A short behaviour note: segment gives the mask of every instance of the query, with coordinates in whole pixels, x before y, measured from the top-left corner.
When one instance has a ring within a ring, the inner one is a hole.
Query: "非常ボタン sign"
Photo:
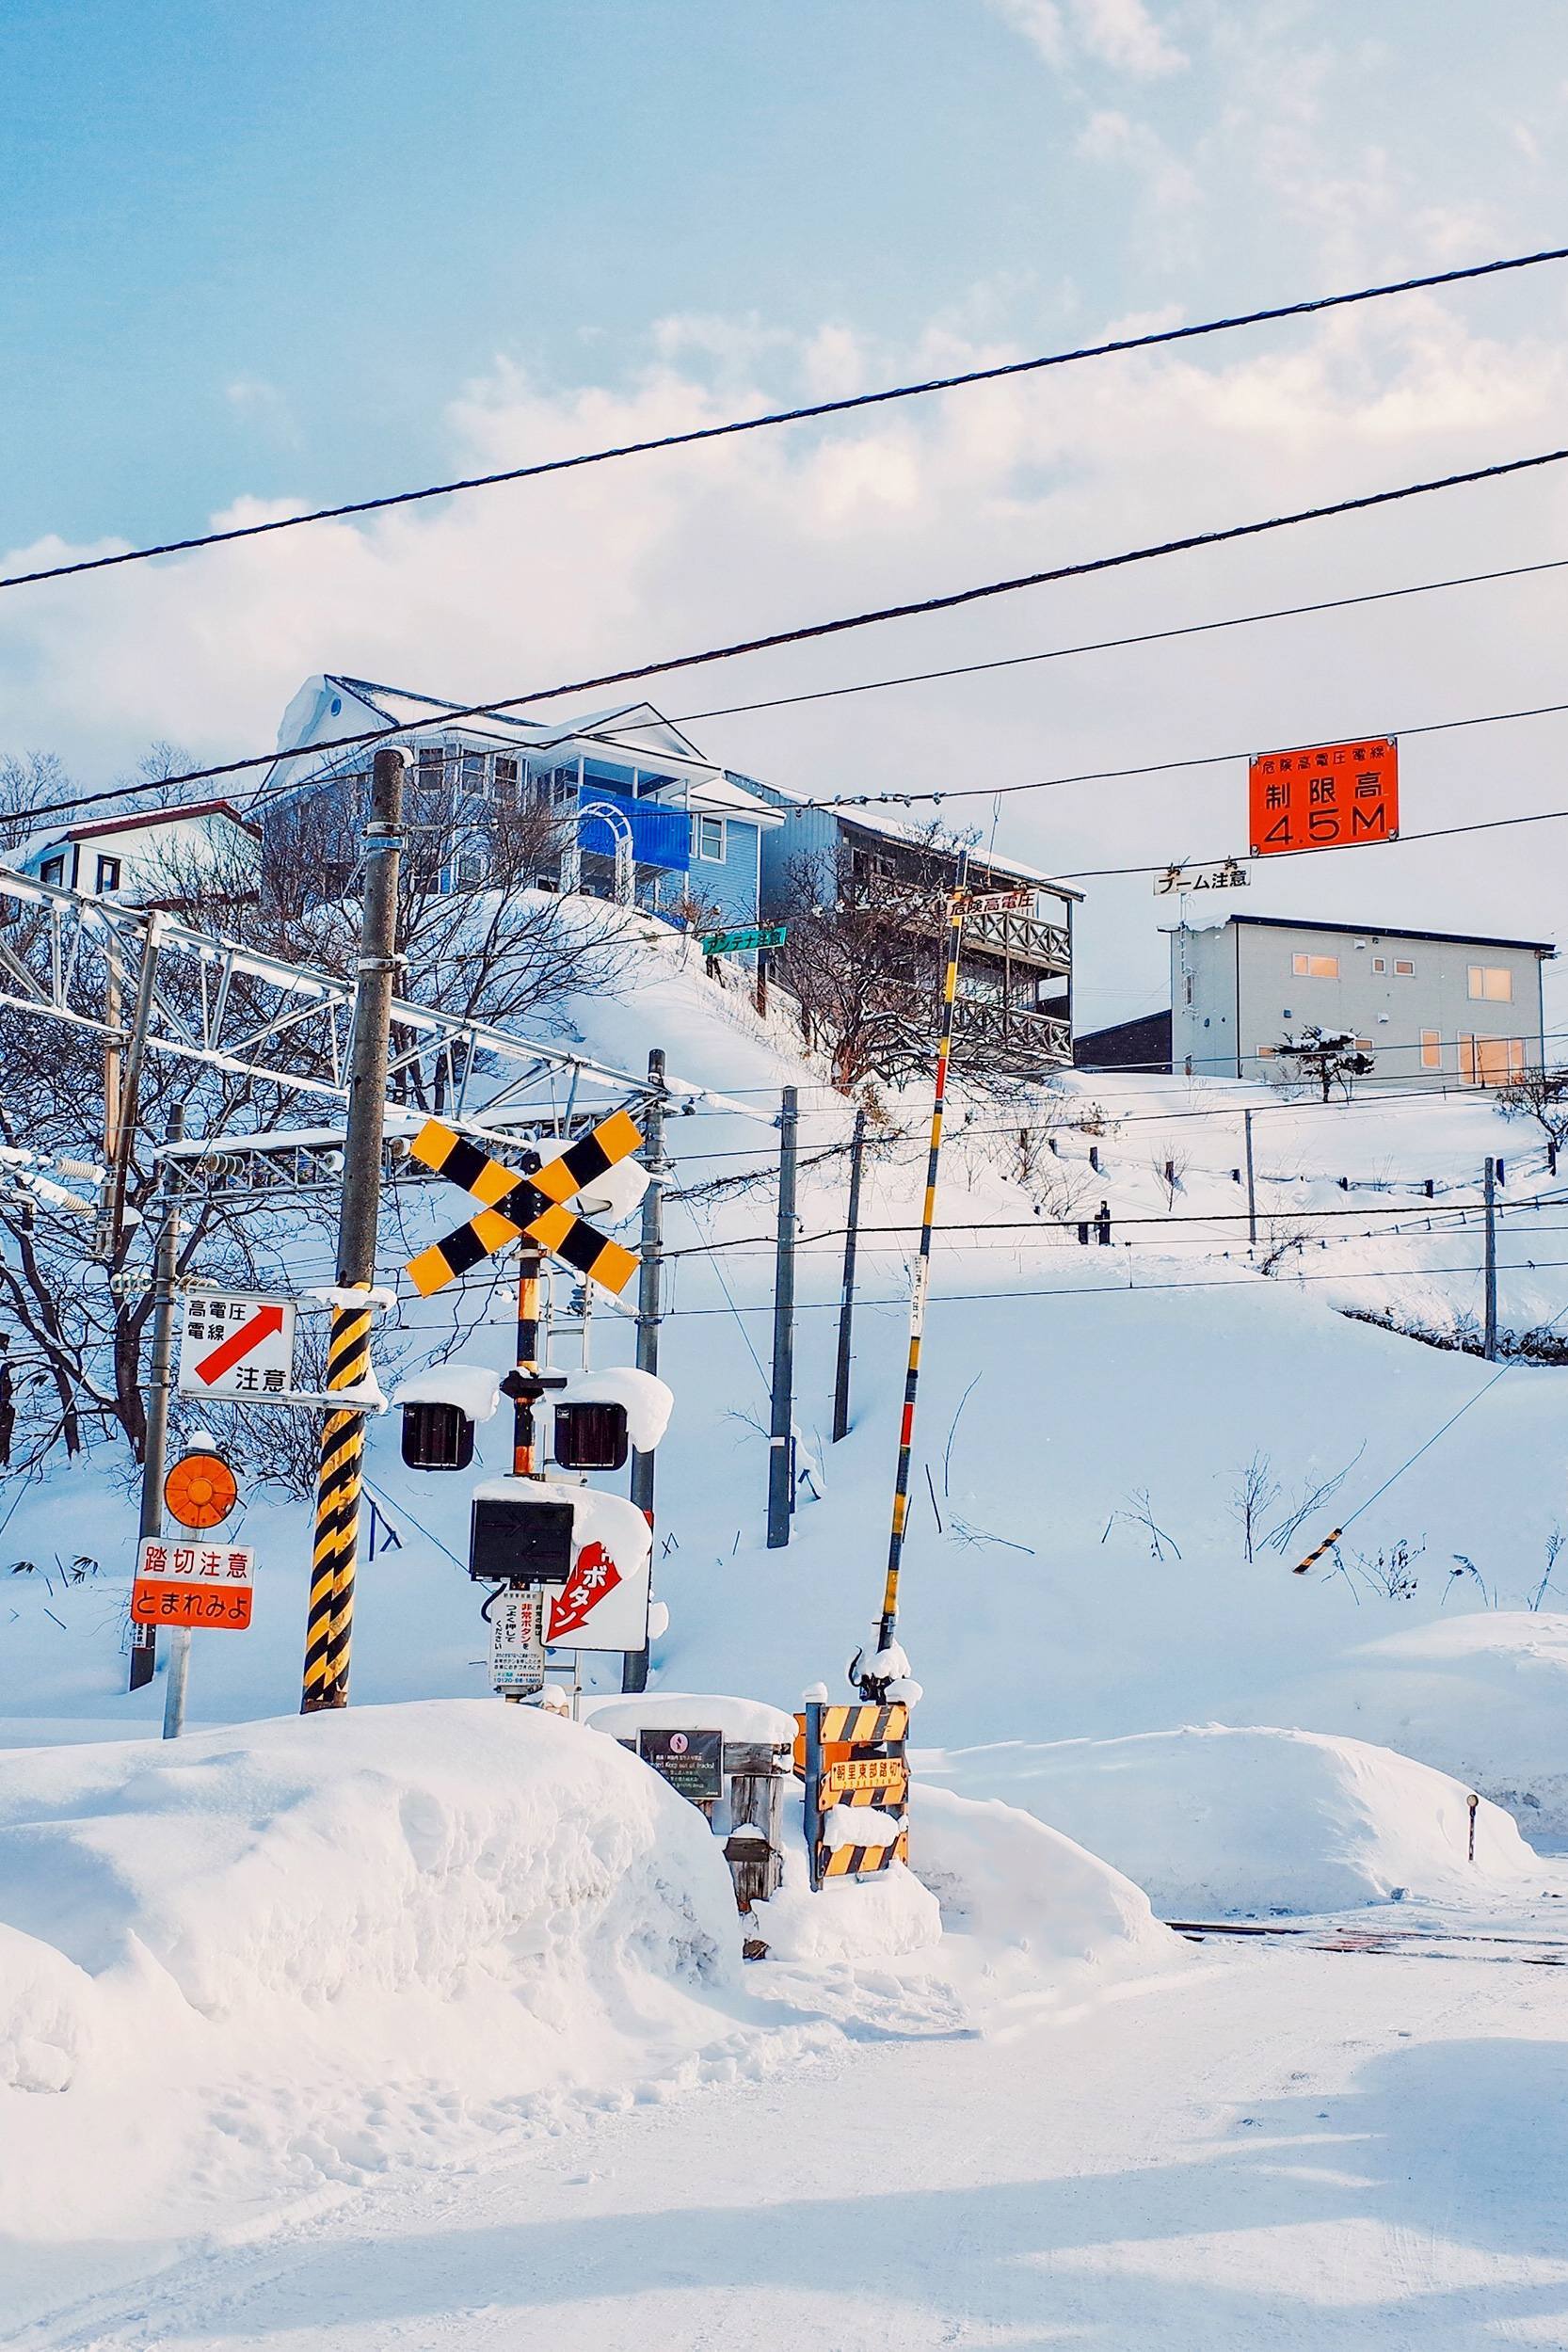
[[[141,1625],[244,1630],[252,1621],[254,1550],[248,1546],[146,1537],[139,1542],[130,1610],[133,1623]]]
[[[589,1651],[635,1651],[647,1647],[651,1563],[646,1558],[631,1572],[624,1571],[600,1541],[586,1543],[577,1554],[565,1587],[550,1594],[545,1638],[549,1646]]]
[[[718,1800],[723,1790],[723,1735],[721,1731],[643,1729],[638,1732],[638,1756],[660,1775],[680,1795],[696,1804]]]
[[[292,1386],[296,1308],[293,1301],[246,1295],[191,1292],[184,1297],[177,1386],[181,1394],[238,1401],[286,1402]]]
[[[780,923],[776,925],[745,927],[703,935],[700,943],[704,955],[711,958],[727,953],[739,953],[782,947],[786,942],[787,925]]]
[[[499,1593],[489,1611],[491,1687],[498,1692],[530,1697],[543,1688],[545,1678],[545,1656],[542,1636],[542,1597],[538,1592],[513,1589]]]
[[[1394,738],[1367,738],[1256,756],[1249,762],[1249,837],[1252,856],[1376,843],[1399,838],[1398,746]]]

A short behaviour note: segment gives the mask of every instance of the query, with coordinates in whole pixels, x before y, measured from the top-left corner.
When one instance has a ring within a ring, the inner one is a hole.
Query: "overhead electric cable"
[[[1150,332],[764,413],[418,488],[59,564],[0,578],[0,589],[33,584],[196,551],[611,462],[1048,371],[1080,361],[1145,350],[1511,272],[1568,259],[1568,247],[1538,251]]]
[[[497,716],[529,705],[700,667],[751,654],[966,606],[1062,581],[1087,577],[1180,553],[1263,536],[1303,524],[1372,510],[1425,495],[1535,471],[1568,460],[1566,447],[1242,523],[1209,530],[960,589],[744,638],[697,651],[465,706],[436,706],[421,722],[399,722],[328,739],[291,754],[277,749],[35,807],[26,812],[30,820],[113,799],[123,800],[253,771],[290,757],[322,757],[405,737],[422,726],[448,725]],[[963,796],[956,792],[909,795],[921,800]],[[808,806],[865,805],[869,795],[856,803],[811,803]],[[312,777],[295,778],[287,789],[297,790]],[[1030,789],[1036,787],[984,788],[984,792]]]

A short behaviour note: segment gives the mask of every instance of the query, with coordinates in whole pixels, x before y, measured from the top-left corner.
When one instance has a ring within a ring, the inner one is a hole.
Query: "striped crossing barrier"
[[[301,1712],[346,1705],[364,1439],[364,1414],[357,1410],[328,1412],[321,1436],[312,1566],[308,1615]],[[369,1379],[372,1310],[368,1304],[362,1308],[334,1308],[328,1347],[327,1392],[360,1387]]]

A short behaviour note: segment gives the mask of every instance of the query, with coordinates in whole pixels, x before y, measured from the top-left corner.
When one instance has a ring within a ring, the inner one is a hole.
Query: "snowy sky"
[[[200,0],[11,0],[0,36],[7,201],[0,226],[0,391],[10,460],[0,487],[3,568],[818,395],[1563,241],[1568,44],[1560,6],[1178,0],[574,0],[570,8],[492,0],[290,0],[216,11]],[[328,666],[475,699],[708,643],[1561,443],[1568,268],[1504,282],[648,461],[0,600],[0,750],[60,749],[86,783],[109,781],[154,737],[206,758],[264,747],[299,680]],[[793,785],[832,790],[986,783],[1401,728],[1561,698],[1566,574],[692,728],[717,757]],[[664,683],[653,697],[674,712],[1568,553],[1568,484],[1550,473]],[[1567,825],[1276,867],[1252,891],[1252,910],[1554,936]],[[1240,764],[1147,782],[1072,786],[1003,803],[997,842],[1059,870],[1244,849]],[[1406,742],[1405,828],[1568,804],[1562,717]],[[1089,885],[1081,1008],[1091,1021],[1144,1010],[1162,991],[1161,908],[1144,881]]]

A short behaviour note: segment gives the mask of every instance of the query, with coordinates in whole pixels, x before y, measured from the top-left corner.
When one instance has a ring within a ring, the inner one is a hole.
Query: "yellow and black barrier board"
[[[909,1709],[905,1704],[824,1705],[821,1711],[822,1763],[825,1766],[852,1759],[859,1750],[901,1746],[907,1738]],[[807,1729],[805,1714],[797,1712],[793,1761],[795,1771],[803,1774],[807,1768]]]
[[[909,1767],[902,1755],[833,1761],[824,1770],[820,1779],[821,1801],[824,1806],[838,1801],[903,1801],[908,1797]]]
[[[895,1861],[907,1863],[907,1832],[904,1832],[892,1844],[883,1846],[824,1848],[821,1854],[820,1873],[823,1878],[867,1875],[886,1870]]]
[[[410,1260],[406,1270],[421,1296],[430,1296],[513,1240],[526,1236],[585,1277],[618,1294],[638,1266],[636,1256],[561,1204],[567,1197],[637,1149],[643,1137],[629,1114],[619,1111],[536,1172],[525,1176],[438,1121],[429,1119],[410,1146],[414,1157],[485,1203],[480,1214]]]

